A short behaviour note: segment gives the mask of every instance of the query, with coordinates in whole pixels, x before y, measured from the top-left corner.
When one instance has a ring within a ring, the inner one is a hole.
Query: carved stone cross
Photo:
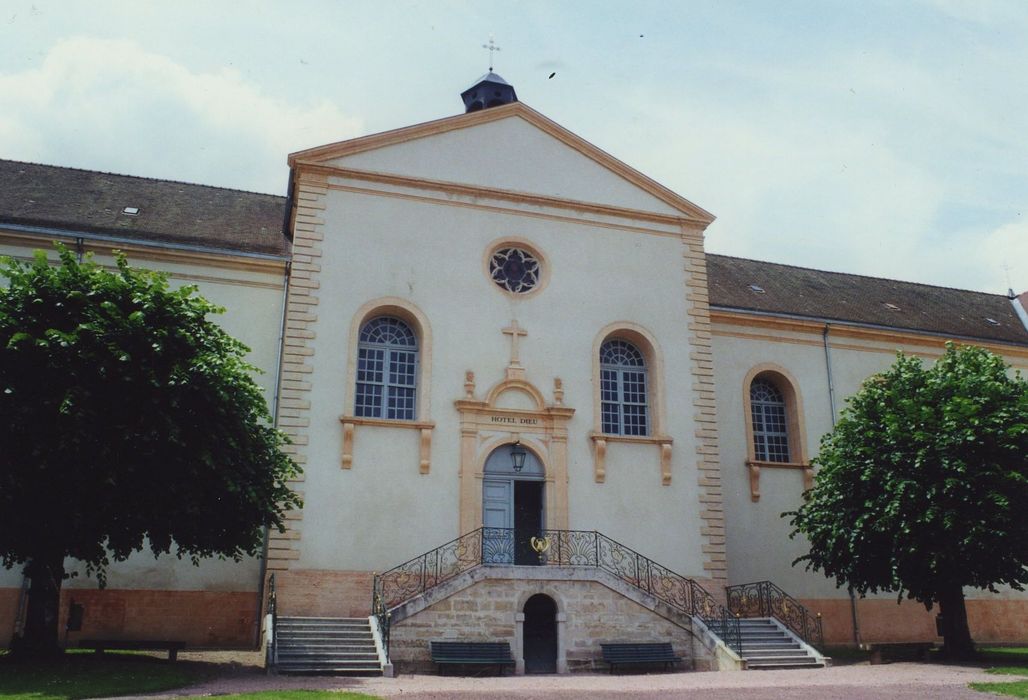
[[[520,368],[519,353],[519,339],[527,335],[527,331],[520,328],[517,321],[514,319],[509,327],[501,329],[503,334],[511,336],[511,358],[509,366],[513,368]]]

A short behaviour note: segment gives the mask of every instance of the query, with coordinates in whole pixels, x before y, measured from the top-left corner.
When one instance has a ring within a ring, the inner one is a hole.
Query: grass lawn
[[[981,691],[1001,694],[1017,698],[1028,698],[1028,647],[992,647],[981,649],[984,660],[998,665],[988,669],[989,673],[1001,675],[1023,676],[1022,680],[1011,682],[981,683],[970,683],[971,688]]]
[[[203,680],[211,673],[204,665],[182,662],[172,663],[146,655],[110,653],[100,656],[90,654],[67,654],[61,659],[44,662],[15,662],[5,655],[0,655],[0,697],[4,700],[68,700],[153,692],[180,688]]]

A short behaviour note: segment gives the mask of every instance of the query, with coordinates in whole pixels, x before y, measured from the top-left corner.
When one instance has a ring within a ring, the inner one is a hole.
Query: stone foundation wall
[[[936,634],[935,617],[939,611],[937,606],[929,611],[916,601],[906,600],[899,604],[893,599],[858,599],[856,604],[862,642],[942,641]],[[995,598],[989,600],[971,599],[966,601],[969,628],[976,643],[1028,643],[1028,600]],[[851,604],[848,598],[830,599],[807,599],[800,601],[812,611],[822,613],[825,642],[831,645],[852,645],[854,641]]]
[[[548,595],[558,604],[558,670],[563,656],[568,671],[607,668],[602,664],[600,642],[671,642],[677,654],[685,660],[678,668],[693,668],[694,642],[690,631],[660,616],[599,582],[584,580],[532,580],[492,578],[475,583],[393,625],[391,632],[390,655],[399,672],[432,671],[429,642],[433,640],[488,641],[508,641],[515,658],[524,658],[517,620],[527,599],[538,592]],[[701,667],[707,667],[707,661],[702,659]]]
[[[0,588],[0,648],[8,647],[14,629],[20,592],[20,588]]]
[[[276,589],[279,614],[290,616],[313,616],[364,617],[370,615],[373,579],[373,573],[360,571],[296,570],[276,571]]]
[[[257,593],[253,591],[183,591],[128,589],[62,589],[58,626],[61,642],[72,648],[82,639],[161,639],[183,641],[188,647],[250,649],[257,645]],[[0,648],[9,645],[12,634],[20,589],[0,589]],[[74,602],[83,606],[83,626],[80,632],[65,632],[70,605]]]

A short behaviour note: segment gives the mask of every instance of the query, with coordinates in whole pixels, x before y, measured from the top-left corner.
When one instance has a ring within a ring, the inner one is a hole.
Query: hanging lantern
[[[510,454],[512,462],[512,467],[515,473],[520,473],[524,467],[527,452],[521,445],[520,441],[516,441],[511,447]]]

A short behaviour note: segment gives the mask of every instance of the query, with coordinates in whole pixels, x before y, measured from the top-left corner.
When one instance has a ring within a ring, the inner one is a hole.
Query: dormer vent
[[[765,294],[766,290],[762,287],[758,285],[754,284],[750,284],[748,287],[749,290],[757,294]]]
[[[130,216],[137,216],[140,212],[140,208],[131,206],[127,206],[122,209],[122,214]]]
[[[887,302],[883,302],[883,306],[888,310],[897,312],[901,310],[899,306],[892,303]]]
[[[985,317],[985,321],[989,324],[995,326],[999,326],[1002,324],[997,320],[989,317]]]

